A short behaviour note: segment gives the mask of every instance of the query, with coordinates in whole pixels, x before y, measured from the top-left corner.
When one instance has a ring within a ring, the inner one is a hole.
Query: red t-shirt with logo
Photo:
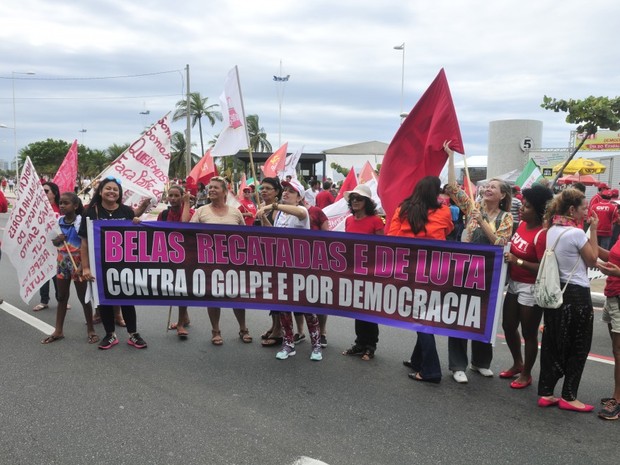
[[[375,234],[385,228],[385,225],[381,219],[376,215],[366,216],[360,219],[356,219],[353,215],[347,217],[345,221],[345,231],[347,232],[369,234]]]
[[[599,220],[597,231],[597,236],[607,237],[611,237],[614,223],[618,220],[618,211],[617,206],[608,200],[604,199],[602,201],[592,206],[591,212],[595,212]]]
[[[510,252],[516,257],[528,262],[534,263],[539,262],[544,254],[546,246],[546,238],[547,230],[543,229],[542,226],[528,230],[526,221],[521,221],[511,240],[511,245]],[[523,283],[534,284],[537,275],[532,273],[523,267],[513,264],[509,268],[510,278],[514,281]]]

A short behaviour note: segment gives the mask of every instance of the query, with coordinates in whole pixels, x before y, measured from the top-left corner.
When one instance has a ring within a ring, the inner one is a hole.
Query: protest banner
[[[55,275],[57,270],[57,249],[50,241],[61,233],[56,214],[53,210],[30,158],[26,158],[19,181],[18,196],[7,223],[2,242],[2,251],[8,257],[15,268],[20,286],[20,295],[24,302],[28,303],[41,287]]]
[[[93,239],[88,241],[95,255],[98,299],[104,304],[215,306],[318,313],[349,317],[412,330],[484,341],[494,340],[497,309],[501,302],[505,270],[502,248],[497,246],[402,238],[292,229],[157,222],[143,223],[94,221]]]
[[[144,198],[152,198],[155,204],[162,198],[164,187],[168,180],[168,173],[170,161],[170,144],[171,132],[168,123],[168,116],[166,115],[155,123],[152,127],[133,143],[97,177],[102,180],[108,177],[116,178],[121,182],[123,189],[123,203],[134,208],[138,207]]]

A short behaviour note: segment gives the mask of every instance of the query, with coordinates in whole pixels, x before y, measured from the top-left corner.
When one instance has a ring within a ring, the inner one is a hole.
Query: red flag
[[[366,161],[366,162],[361,171],[359,177],[359,184],[363,184],[373,179],[376,179],[376,176],[375,171],[369,161]]]
[[[263,167],[261,168],[266,177],[276,177],[279,172],[284,170],[285,166],[288,143],[286,142],[267,159]]]
[[[476,192],[477,190],[475,185],[470,179],[467,175],[465,177],[464,176],[463,189],[471,200],[475,202],[476,196]]]
[[[192,169],[187,179],[187,189],[195,195],[195,193],[199,183],[207,184],[213,176],[217,176],[217,169],[214,164],[213,158],[211,155],[211,149],[209,149],[197,164]]]
[[[54,183],[58,185],[60,193],[69,192],[74,192],[74,188],[76,184],[78,168],[78,143],[76,138],[71,146],[57,172],[53,180]]]
[[[345,178],[339,191],[334,203],[341,199],[345,192],[353,190],[358,184],[356,175],[353,166]]]
[[[400,126],[388,148],[383,159],[378,182],[378,193],[386,214],[386,228],[388,228],[393,214],[402,201],[411,194],[418,181],[428,175],[438,176],[447,160],[447,155],[443,149],[443,142],[450,140],[450,146],[455,152],[464,153],[463,145],[457,118],[444,70],[442,68],[436,78]]]

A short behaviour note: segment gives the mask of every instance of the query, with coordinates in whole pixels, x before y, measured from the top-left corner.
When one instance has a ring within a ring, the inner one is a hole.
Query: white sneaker
[[[322,352],[319,350],[313,350],[312,354],[311,352],[310,360],[315,361],[321,361],[322,359]]]
[[[483,376],[486,377],[493,377],[494,374],[493,374],[492,370],[491,370],[487,368],[480,368],[473,365],[471,365],[470,369],[477,372]]]
[[[292,356],[296,355],[296,351],[287,347],[284,347],[281,351],[277,352],[276,357],[276,358],[280,360],[284,360]]]
[[[453,374],[453,379],[458,383],[467,383],[468,381],[468,379],[464,371],[454,371]]]

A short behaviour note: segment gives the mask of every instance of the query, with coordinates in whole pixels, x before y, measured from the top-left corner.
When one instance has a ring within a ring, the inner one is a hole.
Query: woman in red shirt
[[[454,228],[451,212],[449,207],[439,202],[440,186],[440,178],[433,176],[427,176],[417,183],[411,196],[405,199],[392,218],[388,235],[430,239],[445,240],[447,236]],[[409,376],[412,380],[437,383],[441,381],[441,368],[433,334],[418,332],[417,341],[410,359],[403,362],[404,365],[413,369]]]
[[[510,252],[505,253],[505,260],[509,265],[508,288],[503,307],[503,327],[507,345],[513,357],[513,365],[499,374],[500,378],[511,379],[518,375],[517,379],[512,381],[510,385],[512,389],[523,389],[532,383],[531,370],[536,360],[538,352],[538,328],[544,311],[534,303],[533,289],[540,262],[546,247],[546,229],[543,229],[543,218],[547,204],[554,196],[548,188],[535,184],[532,188],[522,190],[523,200],[520,210],[521,221],[511,240]],[[525,343],[524,348],[524,358],[521,352],[521,339],[519,333],[519,323]]]
[[[383,235],[385,226],[382,220],[377,216],[376,211],[377,205],[372,199],[372,195],[369,187],[362,184],[355,187],[355,189],[344,194],[344,198],[348,203],[352,215],[347,217],[345,221],[345,231],[351,233],[355,233],[379,235]],[[354,345],[350,348],[343,352],[343,355],[361,355],[363,361],[368,361],[373,358],[378,341],[379,331],[378,324],[362,320],[355,319],[355,327],[356,339]]]

